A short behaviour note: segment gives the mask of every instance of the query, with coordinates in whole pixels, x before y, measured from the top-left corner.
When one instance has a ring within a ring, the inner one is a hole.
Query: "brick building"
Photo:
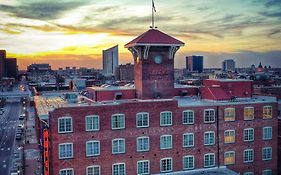
[[[115,78],[116,80],[127,81],[133,81],[134,79],[134,65],[133,65],[129,63],[128,63],[124,65],[120,65],[116,67],[115,72]]]
[[[0,50],[0,79],[2,79],[4,77],[12,78],[16,78],[17,76],[18,69],[17,68],[17,59],[15,58],[7,58],[6,55],[6,50]]]
[[[173,173],[186,174],[199,174],[210,171],[214,171],[218,174],[242,174],[246,175],[255,174],[277,174],[277,103],[276,98],[263,96],[252,96],[252,81],[222,80],[206,80],[200,89],[202,96],[198,96],[199,88],[195,87],[175,85],[173,76],[174,56],[176,52],[183,43],[155,29],[151,29],[125,45],[134,55],[135,85],[130,87],[95,87],[87,89],[88,97],[73,96],[75,100],[69,100],[69,95],[48,96],[35,98],[35,104],[38,116],[43,123],[37,122],[39,126],[47,122],[49,126],[40,132],[48,131],[49,137],[38,137],[43,141],[44,149],[45,173],[64,175],[85,174],[90,175],[107,174],[120,175]]]

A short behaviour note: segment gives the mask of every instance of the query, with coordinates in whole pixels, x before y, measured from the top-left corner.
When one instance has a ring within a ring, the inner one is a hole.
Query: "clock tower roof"
[[[150,29],[133,40],[125,45],[125,49],[126,48],[137,46],[176,46],[183,46],[184,44],[184,43],[162,32],[156,29]]]

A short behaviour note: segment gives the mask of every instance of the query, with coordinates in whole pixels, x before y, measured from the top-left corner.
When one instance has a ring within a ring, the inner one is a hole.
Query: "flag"
[[[152,0],[152,6],[155,13],[156,11],[156,9],[154,4],[154,0]]]

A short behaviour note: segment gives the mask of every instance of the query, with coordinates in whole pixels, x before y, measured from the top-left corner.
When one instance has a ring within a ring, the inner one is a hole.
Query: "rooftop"
[[[179,46],[183,46],[184,44],[184,43],[162,32],[156,29],[150,29],[133,40],[125,45],[125,48],[127,48],[135,46],[153,45],[162,46],[172,46],[170,45]]]

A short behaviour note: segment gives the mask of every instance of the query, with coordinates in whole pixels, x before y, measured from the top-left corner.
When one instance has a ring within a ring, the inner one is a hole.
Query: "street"
[[[13,158],[14,154],[15,137],[17,129],[17,125],[24,122],[20,122],[18,119],[20,110],[20,103],[18,102],[14,102],[12,103],[7,103],[4,109],[5,113],[1,115],[0,116],[0,175],[8,175],[11,168],[11,162]]]

